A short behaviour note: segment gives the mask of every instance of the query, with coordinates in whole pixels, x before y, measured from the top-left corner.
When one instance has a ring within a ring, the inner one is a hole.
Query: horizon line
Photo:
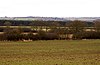
[[[68,16],[64,17],[61,17],[53,16],[52,17],[57,18],[87,18],[92,17],[90,18],[96,17],[100,17],[100,16],[74,16],[76,17],[72,16],[66,17]],[[0,16],[0,19],[2,17],[6,18],[13,17],[48,17],[49,18],[50,17],[51,18],[51,16]]]

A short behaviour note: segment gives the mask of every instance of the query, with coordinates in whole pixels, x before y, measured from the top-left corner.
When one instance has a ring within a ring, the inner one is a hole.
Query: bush
[[[47,33],[46,36],[46,40],[50,40],[59,39],[59,35],[58,35],[55,33]]]
[[[4,34],[0,34],[0,41],[2,41],[6,40],[5,37],[5,35]]]
[[[97,32],[91,31],[89,32],[81,32],[74,34],[73,39],[100,39],[100,32]]]
[[[22,39],[27,40],[37,40],[38,39],[37,35],[35,35],[31,33],[27,34],[21,34],[21,40],[24,40]]]
[[[58,37],[60,36],[55,33],[47,33],[43,31],[39,31],[37,35],[38,36],[38,40],[52,40],[60,38]]]
[[[3,33],[5,34],[3,34],[6,40],[12,41],[16,41],[20,40],[20,31],[17,29],[11,29],[13,30],[10,29],[5,32]]]

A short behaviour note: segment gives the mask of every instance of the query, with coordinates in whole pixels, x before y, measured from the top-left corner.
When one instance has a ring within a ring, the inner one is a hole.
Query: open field
[[[19,41],[17,42],[2,42],[1,40],[0,45],[0,65],[100,65],[100,40],[60,40],[62,41],[58,40],[54,40],[49,41],[40,41],[24,42]]]

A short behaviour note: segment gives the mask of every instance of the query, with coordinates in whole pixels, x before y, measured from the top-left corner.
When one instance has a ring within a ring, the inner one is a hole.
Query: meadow
[[[19,41],[15,42],[11,41],[0,41],[0,65],[100,65],[100,40],[53,40],[45,41],[42,40],[38,41],[29,41],[31,42],[25,41],[27,42]]]

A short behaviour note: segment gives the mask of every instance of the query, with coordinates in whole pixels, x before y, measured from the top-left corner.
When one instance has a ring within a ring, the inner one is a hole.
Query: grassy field
[[[58,40],[59,41],[55,40],[53,41],[41,41],[25,42],[0,42],[0,65],[100,65],[100,40],[60,40],[62,41]]]

